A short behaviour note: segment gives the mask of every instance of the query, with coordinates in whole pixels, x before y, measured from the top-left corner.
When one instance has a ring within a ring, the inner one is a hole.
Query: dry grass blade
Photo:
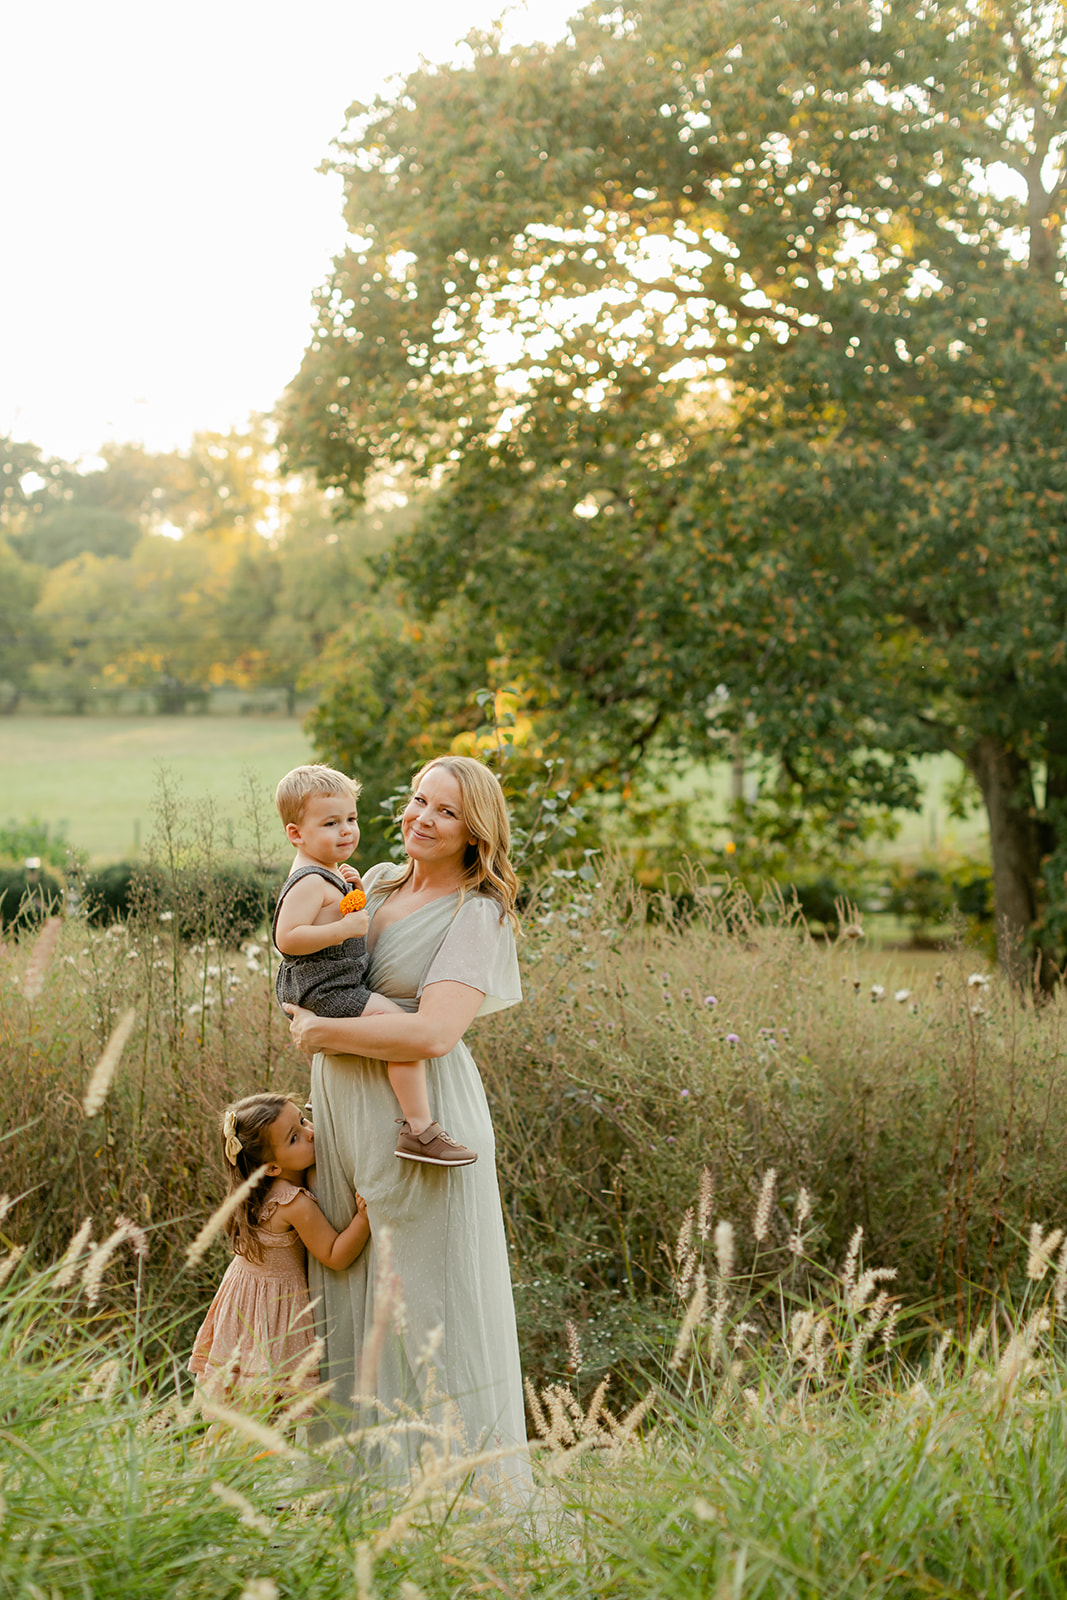
[[[114,1028],[101,1055],[88,1080],[83,1099],[83,1111],[86,1118],[93,1117],[101,1109],[106,1099],[117,1067],[136,1021],[136,1011],[131,1008],[125,1011]]]
[[[213,1239],[225,1226],[227,1222],[245,1202],[250,1194],[266,1173],[266,1165],[262,1164],[238,1188],[231,1193],[208,1219],[186,1252],[186,1265],[194,1265],[202,1258]]]
[[[22,990],[24,998],[31,1003],[37,1000],[43,991],[46,977],[62,924],[62,919],[58,917],[47,917],[43,925],[30,958],[23,981]]]

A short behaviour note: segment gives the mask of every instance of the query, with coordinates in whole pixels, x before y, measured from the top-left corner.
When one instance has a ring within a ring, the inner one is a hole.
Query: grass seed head
[[[55,1287],[60,1288],[68,1287],[74,1280],[77,1275],[80,1258],[92,1241],[92,1217],[87,1217],[73,1236],[61,1261],[55,1280]]]
[[[777,1174],[773,1167],[767,1170],[764,1176],[762,1186],[753,1221],[753,1234],[756,1242],[762,1242],[768,1233],[773,1206]]]
[[[43,992],[48,969],[51,962],[62,924],[62,918],[53,916],[46,918],[31,954],[23,980],[22,991],[24,998],[31,1003],[35,1002]]]
[[[734,1227],[729,1221],[723,1220],[716,1225],[714,1240],[719,1277],[724,1283],[730,1280],[733,1274],[734,1262]]]
[[[131,1008],[124,1012],[112,1032],[105,1047],[88,1080],[83,1099],[83,1113],[88,1118],[95,1116],[105,1103],[115,1072],[136,1021],[136,1012]]]

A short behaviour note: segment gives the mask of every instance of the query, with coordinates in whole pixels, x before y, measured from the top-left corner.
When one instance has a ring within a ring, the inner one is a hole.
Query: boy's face
[[[300,823],[289,823],[285,829],[290,842],[312,860],[331,867],[347,859],[357,848],[360,836],[355,802],[347,797],[331,795],[313,795],[306,801]]]

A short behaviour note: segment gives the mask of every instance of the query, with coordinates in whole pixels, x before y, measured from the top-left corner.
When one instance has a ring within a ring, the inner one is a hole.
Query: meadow
[[[478,1022],[472,1036],[493,1109],[538,1481],[534,1514],[502,1511],[460,1449],[427,1464],[410,1491],[307,1441],[298,1422],[239,1412],[208,1422],[194,1411],[184,1369],[192,1334],[227,1260],[218,1237],[191,1261],[187,1252],[222,1193],[215,1125],[225,1100],[257,1086],[306,1092],[307,1064],[293,1053],[275,1000],[266,931],[228,944],[225,907],[203,892],[232,839],[209,802],[166,789],[152,851],[208,919],[190,944],[163,872],[130,921],[96,929],[76,915],[8,942],[0,972],[0,1067],[8,1109],[0,1222],[0,1338],[8,1384],[0,1436],[0,1596],[394,1597],[484,1594],[567,1596],[1062,1594],[1066,1254],[1059,1233],[1067,1178],[1064,996],[1034,1009],[963,942],[923,958],[873,949],[854,919],[835,941],[811,937],[794,907],[694,877],[684,901],[646,896],[607,862],[598,881],[559,867],[545,873],[526,912],[520,948],[526,1003]],[[262,793],[238,815],[233,846],[255,859],[275,820]]]
[[[287,1048],[263,943],[181,945],[165,910],[145,906],[138,921],[97,932],[72,919],[8,949],[0,998],[0,1038],[9,1126],[0,1221],[0,1347],[6,1382],[0,1442],[0,1597],[201,1600],[419,1600],[419,1596],[604,1597],[1062,1595],[1067,1474],[1064,1315],[1067,1257],[1058,1228],[1066,1185],[1062,995],[1036,1013],[956,949],[909,994],[874,980],[859,938],[813,942],[789,911],[700,898],[694,920],[648,919],[626,882],[587,884],[561,873],[545,881],[522,942],[526,1005],[481,1022],[474,1041],[494,1108],[534,1442],[535,1502],[509,1510],[459,1446],[424,1456],[422,1477],[402,1489],[362,1459],[388,1445],[389,1426],[340,1450],[310,1445],[298,1416],[196,1412],[184,1372],[191,1334],[226,1260],[217,1237],[199,1260],[187,1254],[221,1192],[213,1123],[228,1095],[267,1083],[303,1092],[307,1068]],[[118,1059],[105,1048],[124,1015],[132,1031]]]
[[[246,772],[270,792],[283,772],[314,757],[298,718],[230,715],[186,716],[129,716],[113,717],[26,716],[2,719],[0,730],[0,821],[37,819],[64,833],[72,846],[87,853],[92,864],[138,856],[146,846],[152,826],[161,764],[185,792],[211,799],[223,818],[234,820],[243,802]]]

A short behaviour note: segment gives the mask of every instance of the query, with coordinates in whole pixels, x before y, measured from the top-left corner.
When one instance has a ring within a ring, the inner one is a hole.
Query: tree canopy
[[[339,162],[352,241],[321,296],[313,340],[284,405],[287,460],[357,499],[372,467],[403,460],[439,490],[395,568],[409,602],[427,617],[460,605],[472,631],[521,683],[547,737],[563,738],[587,780],[628,772],[657,752],[707,755],[740,736],[777,774],[767,805],[781,828],[814,805],[847,831],[869,806],[910,802],[916,753],[954,750],[978,781],[989,816],[1002,956],[1021,971],[1020,941],[1031,931],[1054,954],[1067,857],[1067,711],[1059,686],[1067,629],[1063,203],[1067,178],[1066,7],[1001,3],[647,0],[626,6],[595,0],[560,44],[503,51],[496,35],[472,38],[466,65],[418,71],[392,97],[354,108]]]

